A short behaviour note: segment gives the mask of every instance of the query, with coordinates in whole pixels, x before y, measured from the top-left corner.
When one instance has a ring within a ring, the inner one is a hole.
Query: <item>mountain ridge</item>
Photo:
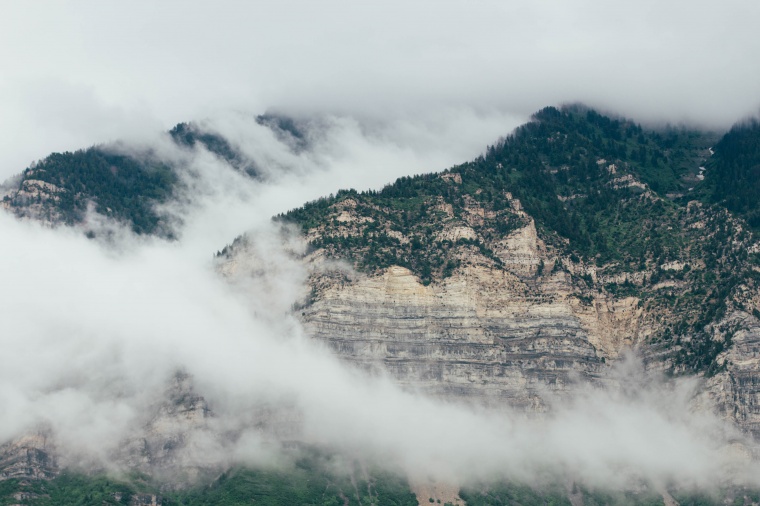
[[[723,145],[710,134],[676,129],[653,133],[626,119],[611,119],[585,107],[543,108],[532,121],[486,149],[481,157],[438,173],[402,178],[378,191],[343,190],[274,218],[277,223],[296,225],[308,247],[299,259],[309,272],[308,295],[293,308],[312,337],[327,344],[341,359],[363,369],[388,372],[402,387],[440,398],[496,407],[505,403],[533,415],[548,411],[547,395],[568,396],[586,384],[607,385],[609,366],[630,349],[638,350],[650,369],[701,377],[704,385],[697,400],[737,425],[756,445],[760,434],[760,315],[760,248],[753,225],[752,185],[744,185],[736,203],[725,197],[737,187],[716,183],[716,179],[737,172],[739,181],[752,179],[756,125],[739,126]],[[4,206],[14,213],[54,222],[77,223],[54,211],[63,205],[66,185],[48,181],[37,165],[27,170]],[[217,254],[217,267],[226,276],[256,276],[254,237],[241,236]],[[133,459],[171,463],[184,443],[181,423],[177,433],[159,433],[134,441],[134,448],[146,447],[147,455],[134,454]],[[179,124],[172,132],[175,141],[190,148],[199,143],[240,170],[256,166],[236,156],[229,144]],[[153,203],[171,198],[175,180],[151,180],[130,189],[140,197],[135,209],[151,210]],[[21,450],[32,456],[29,468],[47,476],[58,473],[44,467],[56,459],[45,443],[14,447],[13,460]],[[190,391],[161,413],[195,413],[189,423],[204,423],[205,402]],[[160,221],[145,227],[127,204],[122,215],[137,233],[161,233]],[[96,200],[100,212],[108,201],[97,184],[86,183],[80,202]],[[110,156],[96,150],[67,155],[75,166],[79,155],[106,161],[96,171],[105,174]],[[470,500],[499,501],[499,492],[486,488],[465,491]],[[296,144],[299,132],[294,125],[267,117],[260,121],[274,124]],[[749,154],[724,160],[723,155],[746,147]],[[149,167],[136,165],[134,171],[144,174]]]

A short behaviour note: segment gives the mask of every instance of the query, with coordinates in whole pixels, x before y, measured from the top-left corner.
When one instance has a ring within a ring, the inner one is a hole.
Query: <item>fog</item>
[[[0,25],[0,180],[55,151],[73,150],[121,139],[120,150],[136,154],[148,149],[183,169],[184,192],[160,209],[177,230],[177,242],[139,236],[92,213],[83,228],[99,232],[97,241],[86,239],[81,228],[51,228],[0,213],[0,350],[0,444],[41,427],[50,430],[61,453],[109,467],[125,441],[138,436],[178,372],[186,373],[217,416],[191,436],[186,463],[199,465],[272,464],[279,454],[250,423],[263,405],[297,413],[301,439],[389,462],[413,475],[453,481],[507,476],[530,481],[556,472],[590,484],[623,487],[644,479],[657,486],[672,483],[708,487],[730,480],[750,482],[760,475],[741,449],[747,442],[720,418],[696,408],[697,380],[673,380],[646,373],[633,356],[610,370],[610,382],[627,388],[582,388],[576,397],[550,400],[551,413],[540,420],[505,410],[497,413],[437,401],[399,389],[387,377],[367,376],[344,365],[305,332],[289,310],[306,289],[306,272],[292,252],[305,246],[271,223],[272,216],[342,188],[377,189],[403,175],[438,171],[473,158],[544,106],[578,101],[652,125],[671,123],[722,129],[759,109],[760,4],[741,0],[611,3],[594,0],[517,2],[342,2],[132,2],[123,5],[74,1],[3,5]],[[180,121],[193,121],[226,137],[262,170],[259,181],[244,177],[205,150],[178,150],[163,133]],[[212,255],[245,231],[252,238],[265,270],[260,277],[225,279]],[[309,150],[295,152],[253,118],[267,111],[286,113],[309,125]]]
[[[179,150],[163,136],[142,145],[181,166],[187,193],[162,208],[167,215],[177,217],[177,242],[138,236],[93,214],[84,226],[97,231],[102,240],[87,239],[79,228],[51,228],[0,213],[0,234],[6,247],[0,267],[2,321],[0,375],[0,442],[41,428],[50,431],[64,463],[88,462],[107,467],[124,465],[115,457],[125,441],[140,436],[177,372],[185,373],[216,415],[203,426],[189,426],[184,465],[221,466],[237,464],[270,465],[279,459],[276,446],[252,422],[261,408],[280,410],[297,419],[297,439],[387,463],[414,478],[455,482],[502,477],[531,481],[547,476],[567,476],[594,486],[632,486],[644,480],[656,486],[677,485],[708,487],[731,481],[749,482],[758,476],[756,466],[741,449],[748,442],[709,411],[698,411],[694,399],[700,384],[695,380],[670,380],[647,373],[633,356],[610,370],[610,382],[622,388],[582,388],[571,398],[548,399],[551,413],[539,419],[505,409],[497,412],[441,402],[399,388],[383,375],[370,376],[346,366],[308,335],[291,313],[292,304],[305,294],[307,272],[297,256],[304,246],[299,238],[271,222],[269,217],[307,199],[356,181],[376,185],[376,163],[403,173],[440,160],[433,155],[394,147],[395,140],[379,131],[368,134],[346,119],[324,120],[311,150],[295,154],[250,118],[234,115],[207,127],[237,135],[261,164],[268,159],[271,168],[260,181],[247,178],[204,150]],[[225,278],[219,274],[212,253],[246,230],[260,268],[256,277]]]
[[[373,122],[415,119],[438,123],[441,111],[464,111],[476,117],[498,113],[526,117],[543,106],[580,101],[646,122],[685,122],[721,129],[760,108],[760,72],[756,63],[760,40],[756,35],[760,5],[746,0],[644,1],[622,4],[592,0],[520,2],[482,1],[358,2],[240,2],[228,0],[210,4],[198,1],[132,2],[125,4],[59,1],[46,2],[43,8],[25,3],[3,5],[0,21],[0,178],[5,178],[53,151],[71,150],[121,138],[143,138],[182,121],[202,119],[226,110],[259,113],[272,108],[299,115],[332,114]]]

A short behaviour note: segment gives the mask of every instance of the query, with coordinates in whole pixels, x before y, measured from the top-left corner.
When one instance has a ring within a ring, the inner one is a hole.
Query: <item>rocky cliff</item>
[[[757,441],[760,432],[760,244],[749,220],[755,211],[748,203],[738,215],[716,201],[709,189],[722,162],[712,160],[714,138],[698,132],[653,132],[627,121],[607,118],[582,108],[547,109],[475,160],[440,173],[401,179],[378,192],[342,191],[276,218],[297,227],[297,240],[306,243],[305,253],[293,253],[309,272],[307,295],[293,306],[311,337],[325,343],[348,363],[365,370],[386,372],[403,387],[440,398],[495,408],[509,406],[534,414],[550,409],[553,398],[569,395],[584,385],[614,386],[608,371],[627,349],[639,354],[649,368],[673,375],[695,375],[702,379],[701,393],[693,401],[719,413]],[[207,471],[201,466],[187,468],[184,458],[197,449],[188,434],[206,433],[216,438],[213,413],[181,374],[138,432],[120,447],[118,459],[130,468],[152,474],[181,469],[191,478]],[[0,447],[0,470],[3,478],[37,479],[55,476],[59,470],[54,447],[45,436],[28,436]],[[62,219],[68,186],[36,178],[64,171],[59,165],[33,168],[2,205],[50,219]],[[241,237],[219,255],[219,269],[226,276],[259,276],[253,237]],[[258,423],[275,438],[289,439],[298,431],[279,415],[262,410]],[[149,215],[145,231],[158,224]]]
[[[669,321],[682,318],[691,307],[675,308],[658,304],[658,298],[676,299],[675,293],[690,291],[686,280],[650,280],[657,270],[608,275],[609,266],[588,265],[557,254],[540,239],[533,220],[528,218],[526,225],[499,239],[489,254],[466,242],[452,254],[458,266],[447,276],[427,284],[409,268],[393,265],[370,273],[353,271],[349,265],[337,263],[324,248],[317,248],[302,259],[310,270],[311,297],[298,311],[311,336],[325,342],[342,358],[364,369],[388,371],[400,384],[436,397],[497,407],[506,404],[531,411],[545,410],[547,400],[570,392],[588,382],[609,382],[606,372],[625,349],[641,354],[653,369],[684,370],[687,344],[668,343]],[[705,393],[714,408],[749,433],[757,436],[758,386],[755,380],[760,363],[758,351],[758,319],[751,314],[735,308],[705,329],[710,343],[731,341],[715,357],[715,367],[706,376]],[[242,275],[237,266],[250,265],[235,258],[253,254],[242,240],[232,251],[224,269],[227,275]],[[452,226],[453,233],[479,240],[478,232],[468,226]],[[345,205],[336,204],[335,215],[346,216]],[[616,286],[629,286],[622,296],[614,293]],[[659,268],[678,270],[678,263]],[[700,214],[689,219],[699,223]],[[315,233],[311,241],[320,241]],[[739,306],[742,298],[735,294]]]
[[[311,268],[311,294],[298,311],[313,337],[324,341],[339,355],[363,368],[387,370],[400,384],[441,397],[496,406],[506,403],[527,410],[545,410],[546,400],[584,383],[608,381],[606,371],[625,349],[635,350],[651,368],[675,374],[696,374],[705,378],[704,391],[710,406],[749,434],[757,436],[760,357],[757,353],[760,269],[758,240],[746,222],[702,198],[690,187],[704,172],[712,152],[700,140],[664,139],[625,122],[601,120],[594,113],[571,109],[542,111],[533,122],[489,150],[488,156],[441,173],[402,179],[378,192],[345,191],[288,213],[279,219],[299,225],[312,250],[303,260]],[[659,156],[675,167],[669,181],[648,165]],[[251,253],[243,240],[226,252],[227,263]]]
[[[58,474],[59,468],[56,460],[55,449],[50,435],[42,431],[23,436],[0,446],[0,479],[20,479],[24,480],[35,479],[48,479]]]

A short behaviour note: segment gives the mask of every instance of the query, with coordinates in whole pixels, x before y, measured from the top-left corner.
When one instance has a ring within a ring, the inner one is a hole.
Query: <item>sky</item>
[[[123,139],[127,146],[150,147],[166,160],[183,160],[188,195],[163,210],[184,220],[178,242],[136,236],[94,216],[88,226],[114,231],[111,245],[85,239],[78,229],[51,229],[0,214],[0,238],[4,245],[0,273],[0,322],[0,443],[40,424],[52,427],[62,448],[102,458],[142,423],[153,397],[179,369],[189,372],[222,419],[242,425],[261,399],[273,394],[292,400],[304,414],[306,433],[315,440],[359,446],[370,452],[390,452],[409,468],[448,473],[508,471],[526,473],[555,465],[574,470],[584,479],[610,482],[629,475],[703,483],[739,468],[758,476],[755,468],[725,448],[741,438],[710,413],[690,410],[695,382],[644,381],[630,394],[590,390],[555,407],[556,416],[537,425],[518,416],[484,414],[404,393],[386,379],[359,377],[309,340],[297,320],[282,316],[306,286],[304,269],[287,254],[268,217],[342,188],[377,188],[403,175],[440,170],[476,156],[543,106],[579,101],[650,124],[683,123],[719,129],[759,110],[760,4],[751,1],[627,2],[576,1],[192,2],[66,1],[2,3],[0,11],[0,178],[8,177],[50,153]],[[224,135],[266,171],[264,182],[246,179],[204,150],[180,152],[159,134],[179,122],[192,120]],[[267,279],[223,281],[214,270],[211,255],[245,230],[257,239],[259,257],[268,258]],[[295,154],[252,118],[268,109],[308,119],[316,140],[308,151]],[[252,433],[247,445],[202,447],[208,459],[234,454],[247,463],[261,452]],[[619,372],[627,383],[643,374],[634,361]]]
[[[45,2],[4,2],[0,11],[0,177],[6,178],[53,151],[71,150],[117,139],[140,139],[184,121],[213,117],[221,112],[240,111],[256,114],[271,109],[297,115],[334,114],[373,124],[405,120],[425,125],[445,123],[460,133],[462,144],[452,146],[451,163],[476,155],[474,134],[481,148],[512,129],[514,124],[493,125],[493,117],[525,118],[543,106],[579,101],[646,122],[690,123],[719,129],[759,110],[760,38],[756,36],[760,5],[752,0],[607,2],[598,0],[480,1],[459,0],[402,2],[219,1],[107,2],[53,0]],[[456,124],[459,113],[482,119],[489,127],[472,132]]]

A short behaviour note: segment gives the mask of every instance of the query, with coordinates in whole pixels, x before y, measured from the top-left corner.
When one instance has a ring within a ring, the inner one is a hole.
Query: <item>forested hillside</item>
[[[631,121],[609,118],[582,107],[547,108],[537,113],[532,121],[487,149],[483,156],[439,174],[405,177],[377,192],[342,191],[286,213],[279,218],[299,224],[315,249],[323,249],[330,255],[351,260],[359,269],[372,274],[394,264],[412,269],[426,285],[447,278],[467,257],[467,251],[477,251],[499,268],[502,260],[493,252],[502,238],[532,221],[551,252],[538,271],[568,269],[569,261],[586,298],[593,293],[638,297],[641,305],[662,315],[662,324],[651,343],[671,351],[677,370],[716,372],[715,357],[729,345],[733,329],[725,328],[717,341],[705,329],[748,301],[744,290],[758,287],[758,254],[749,252],[754,237],[739,218],[713,202],[713,196],[699,185],[715,135],[682,129],[646,130]],[[711,165],[722,166],[733,138],[735,130],[719,143]],[[447,231],[465,229],[474,231],[452,236]],[[742,195],[752,195],[752,185],[745,185]]]
[[[4,207],[21,216],[28,216],[54,223],[71,225],[83,222],[89,205],[97,213],[127,224],[138,234],[153,234],[171,236],[172,232],[157,211],[156,206],[167,201],[176,195],[180,179],[178,172],[182,167],[168,165],[148,149],[140,153],[123,154],[118,146],[103,145],[71,152],[54,153],[26,169],[16,178],[6,184],[7,191],[2,201]],[[192,123],[179,123],[168,134],[178,147],[189,149],[200,146],[252,177],[257,175],[255,167],[226,140],[218,134],[207,132]]]
[[[79,223],[83,220],[89,204],[93,203],[96,211],[104,215],[130,224],[136,233],[153,233],[158,231],[160,218],[152,207],[157,203],[165,201],[172,193],[177,177],[170,167],[156,161],[143,161],[126,155],[114,154],[100,148],[93,147],[75,152],[54,153],[23,172],[17,191],[4,199],[11,209],[22,215],[28,214],[37,217],[67,224]]]
[[[624,347],[637,346],[649,367],[675,375],[699,375],[715,399],[716,411],[751,439],[760,436],[757,352],[760,341],[760,249],[758,242],[760,128],[756,122],[739,125],[724,136],[678,128],[651,130],[625,119],[607,117],[585,107],[543,108],[526,124],[484,150],[483,156],[441,172],[401,178],[378,191],[342,190],[274,218],[299,230],[310,247],[300,258],[309,274],[310,295],[292,306],[309,336],[323,339],[339,357],[362,366],[385,365],[402,386],[450,400],[492,401],[544,413],[538,391],[563,396],[584,380],[596,386]],[[263,469],[227,468],[195,486],[176,489],[156,477],[139,474],[106,477],[57,468],[52,449],[25,447],[4,461],[22,470],[0,481],[0,504],[146,504],[185,505],[215,504],[402,505],[441,501],[414,495],[417,490],[406,478],[334,453],[306,452],[285,467]],[[147,154],[138,158],[98,148],[54,154],[24,171],[2,203],[14,213],[55,223],[80,224],[90,206],[102,214],[129,224],[137,234],[169,234],[155,206],[176,196],[181,180],[177,170]],[[502,480],[466,483],[452,494],[469,505],[524,504],[654,504],[674,498],[681,504],[757,504],[757,492],[730,486],[711,495],[682,489],[594,490],[565,478],[542,486]],[[169,135],[182,150],[199,146],[254,177],[257,171],[226,139],[189,124],[178,124]],[[269,114],[258,118],[295,151],[308,149],[308,137],[297,122]],[[242,236],[218,254],[224,275],[257,264],[246,244],[257,238]],[[168,441],[161,451],[182,451],[182,439]]]
[[[714,147],[715,155],[708,163],[705,180],[710,201],[720,204],[745,219],[756,232],[760,230],[760,123],[755,119],[735,125]]]

